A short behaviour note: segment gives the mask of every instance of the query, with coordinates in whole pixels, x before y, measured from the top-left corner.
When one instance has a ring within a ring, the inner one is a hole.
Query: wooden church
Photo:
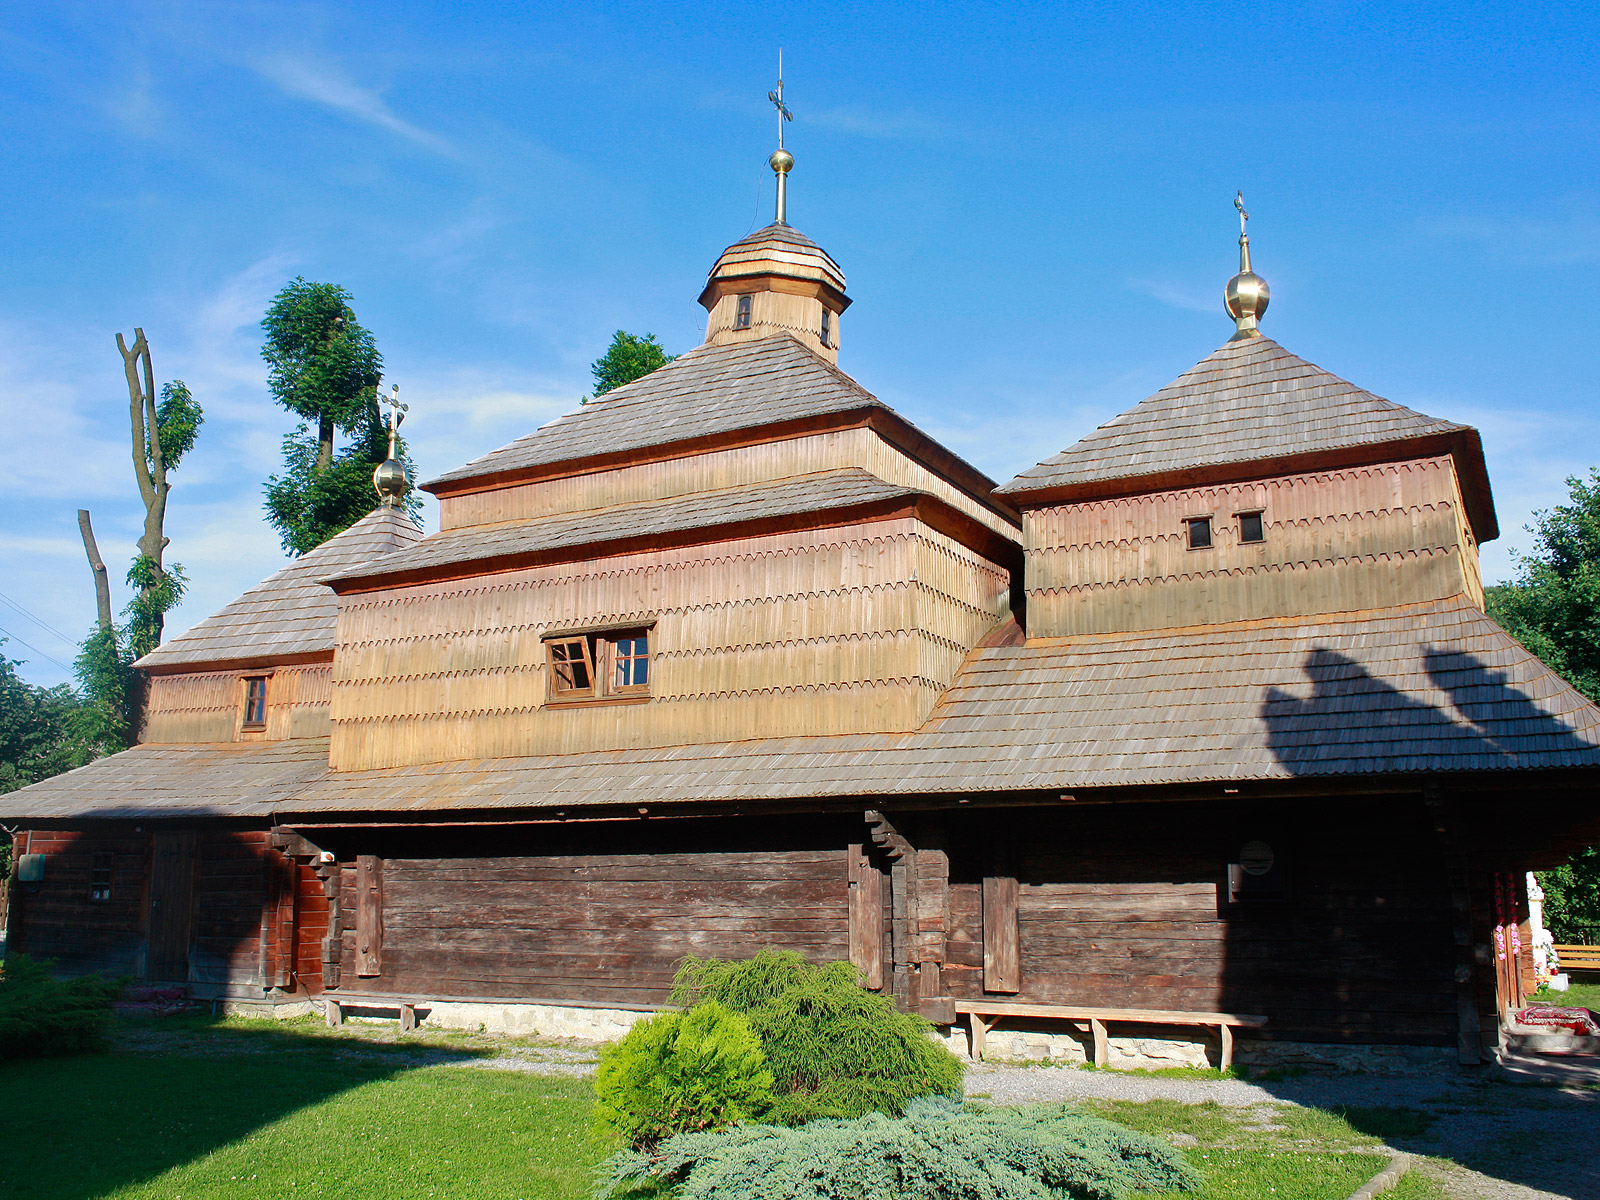
[[[839,265],[784,218],[787,151],[778,151],[778,220],[723,251],[705,283],[706,342],[675,361],[423,486],[439,499],[439,532],[424,537],[395,505],[405,473],[379,470],[386,505],[140,661],[152,684],[139,746],[0,798],[0,820],[18,829],[8,945],[74,970],[125,973],[246,1008],[500,1018],[521,1028],[578,1031],[660,1006],[684,955],[742,957],[771,946],[859,964],[865,985],[998,1053],[1028,1032],[1108,1062],[1167,1045],[1226,1062],[1235,1042],[1260,1058],[1402,1047],[1479,1062],[1528,986],[1523,875],[1600,838],[1600,712],[1485,616],[1477,546],[1499,532],[1477,431],[1388,402],[1296,357],[1257,328],[1269,296],[1241,235],[1241,269],[1225,293],[1237,332],[1191,371],[1001,487],[864,390],[837,366],[849,298]]]

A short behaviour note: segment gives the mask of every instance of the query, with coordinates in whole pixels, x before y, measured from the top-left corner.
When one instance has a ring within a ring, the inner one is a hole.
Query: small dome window
[[[752,320],[753,298],[752,294],[743,294],[738,297],[734,329],[747,329],[751,327]]]
[[[832,321],[833,315],[830,309],[824,307],[822,311],[821,324],[821,344],[825,347],[832,347]]]

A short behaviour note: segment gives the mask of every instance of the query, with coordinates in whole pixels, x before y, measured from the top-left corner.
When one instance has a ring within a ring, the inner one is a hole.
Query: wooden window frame
[[[832,312],[825,305],[822,312],[820,340],[823,347],[831,349],[832,331]]]
[[[1215,547],[1215,533],[1212,515],[1195,515],[1183,519],[1185,527],[1184,534],[1189,551],[1208,550]],[[1196,544],[1195,537],[1195,529],[1196,525],[1203,525],[1205,532],[1205,540],[1203,544]]]
[[[737,330],[751,329],[753,322],[753,293],[739,294],[736,301],[735,318],[733,328]]]
[[[89,897],[90,903],[109,903],[113,899],[114,889],[115,855],[111,852],[99,851],[91,854]]]
[[[648,700],[652,694],[651,644],[654,625],[647,623],[545,633],[543,637],[551,680],[546,704],[555,707],[603,704],[635,703]],[[643,638],[645,645],[642,657],[645,663],[646,682],[639,684],[620,684],[616,681],[618,643]],[[557,646],[578,651],[587,670],[590,686],[583,689],[559,687],[561,665],[576,659],[557,659]]]
[[[1266,539],[1266,529],[1263,510],[1257,509],[1240,511],[1234,515],[1238,521],[1239,539],[1241,545],[1256,545],[1264,543]],[[1259,536],[1252,538],[1245,537],[1245,519],[1255,517],[1259,523]]]
[[[248,731],[264,730],[267,726],[269,689],[269,675],[263,674],[242,676],[243,689],[241,729]],[[252,702],[252,684],[260,684],[260,720],[251,720]]]

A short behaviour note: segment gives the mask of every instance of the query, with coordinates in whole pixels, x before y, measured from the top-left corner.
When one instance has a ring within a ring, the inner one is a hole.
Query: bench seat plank
[[[1202,1025],[1207,1026],[1226,1025],[1259,1028],[1268,1024],[1268,1017],[1258,1015],[1160,1010],[1127,1009],[958,999],[954,1003],[956,1010],[962,1013],[1001,1016],[1049,1017],[1082,1020],[1142,1022],[1149,1024]]]

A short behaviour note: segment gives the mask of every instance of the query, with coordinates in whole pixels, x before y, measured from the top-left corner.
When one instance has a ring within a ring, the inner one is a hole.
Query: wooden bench
[[[615,1003],[543,998],[425,994],[402,995],[336,991],[325,991],[321,996],[326,1024],[331,1028],[342,1025],[346,1008],[398,1009],[399,1030],[408,1031],[416,1028],[416,1008],[428,1009],[439,1003],[458,1003],[484,1005],[536,1005],[558,1008],[584,1008],[651,1013],[664,1006],[629,1003]]]
[[[335,1028],[343,1025],[345,1008],[399,1009],[398,1023],[400,1031],[410,1031],[416,1028],[416,1009],[419,1005],[425,1008],[432,1002],[388,996],[325,992],[321,998],[324,1004],[325,1021],[328,1027]]]
[[[1565,945],[1557,944],[1552,947],[1563,970],[1600,971],[1600,946],[1590,945]]]
[[[1092,1037],[1092,1060],[1095,1066],[1106,1066],[1108,1055],[1107,1022],[1210,1027],[1218,1028],[1221,1042],[1220,1070],[1226,1070],[1233,1064],[1233,1028],[1260,1028],[1268,1022],[1265,1016],[1222,1013],[1107,1008],[957,999],[954,1003],[955,1010],[968,1016],[971,1039],[971,1050],[974,1060],[982,1060],[985,1037],[1001,1020],[1015,1017],[1061,1019],[1074,1023],[1082,1031],[1086,1026]]]

